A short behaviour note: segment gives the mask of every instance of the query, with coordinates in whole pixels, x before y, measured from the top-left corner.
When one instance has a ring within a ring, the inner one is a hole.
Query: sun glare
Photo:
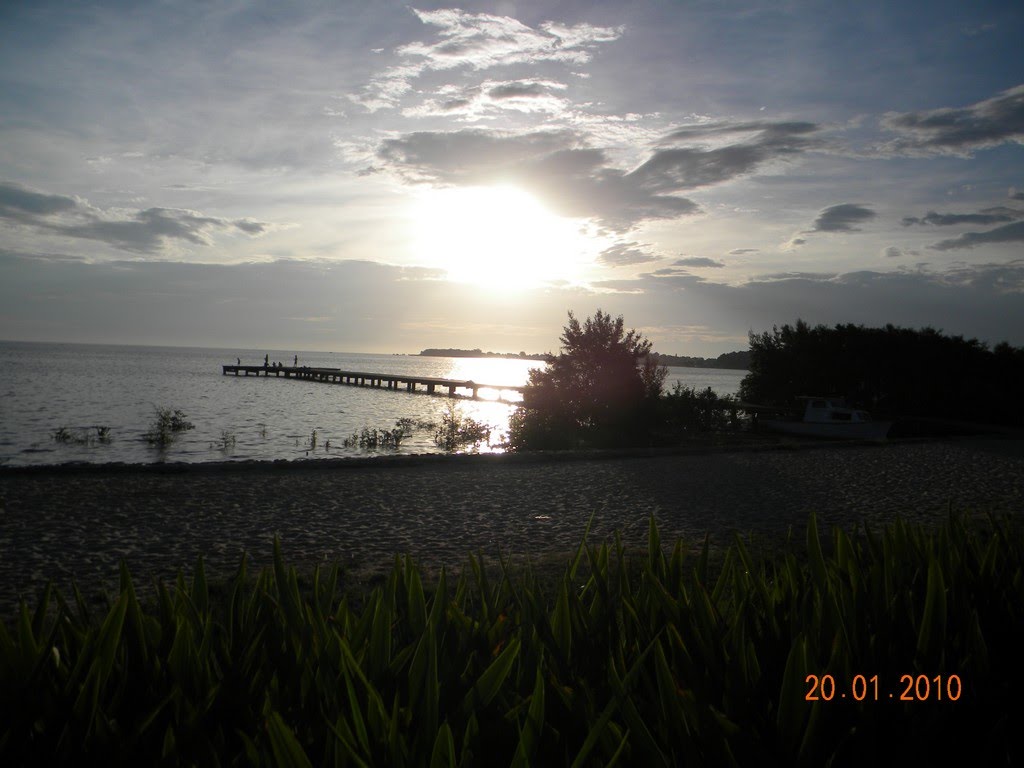
[[[581,282],[587,267],[592,266],[598,247],[596,240],[588,234],[582,222],[556,216],[529,194],[513,186],[436,189],[423,192],[417,201],[414,253],[420,263],[446,269],[449,279],[502,291],[533,286],[554,281]]]

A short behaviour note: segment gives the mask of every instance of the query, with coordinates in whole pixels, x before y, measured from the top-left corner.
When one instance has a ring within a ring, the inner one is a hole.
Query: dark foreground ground
[[[357,581],[389,567],[396,553],[408,553],[429,570],[463,565],[467,552],[550,558],[575,549],[592,514],[591,541],[603,540],[618,530],[627,546],[645,546],[649,515],[655,515],[664,542],[681,536],[698,546],[708,532],[713,544],[728,544],[734,531],[771,545],[785,540],[790,529],[802,541],[810,512],[816,512],[822,531],[837,523],[852,532],[862,522],[878,527],[898,516],[921,523],[941,519],[949,510],[1019,514],[1024,508],[1024,442],[997,438],[964,439],[849,446],[830,445],[677,455],[587,458],[491,457],[408,457],[397,460],[173,466],[0,469],[0,612],[8,614],[20,595],[31,596],[51,578],[64,591],[74,578],[87,593],[116,584],[119,560],[125,557],[137,584],[174,577],[180,567],[189,572],[201,553],[211,575],[231,574],[246,550],[255,565],[268,564],[274,535],[279,534],[286,559],[297,566],[339,561]]]

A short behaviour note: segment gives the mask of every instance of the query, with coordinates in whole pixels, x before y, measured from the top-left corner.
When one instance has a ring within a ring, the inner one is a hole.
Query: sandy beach
[[[848,446],[798,446],[790,449],[711,451],[656,455],[585,457],[490,456],[425,456],[366,460],[204,465],[102,466],[0,469],[0,606],[6,614],[20,595],[31,596],[50,579],[66,590],[73,578],[88,592],[116,584],[119,560],[125,557],[138,584],[174,577],[180,567],[188,573],[201,553],[211,575],[230,575],[245,550],[255,566],[268,564],[274,535],[279,534],[287,560],[298,566],[340,561],[355,579],[366,579],[390,565],[396,553],[409,553],[428,570],[463,565],[467,552],[545,557],[568,552],[577,545],[592,514],[591,540],[603,540],[617,530],[627,545],[645,544],[649,514],[655,516],[665,541],[682,536],[697,546],[709,532],[713,543],[728,544],[734,531],[768,543],[783,540],[790,529],[802,539],[809,513],[816,512],[823,529],[837,523],[850,530],[863,521],[879,526],[899,515],[918,522],[941,519],[949,509],[1017,514],[1024,508],[1024,444],[994,437],[969,439]]]

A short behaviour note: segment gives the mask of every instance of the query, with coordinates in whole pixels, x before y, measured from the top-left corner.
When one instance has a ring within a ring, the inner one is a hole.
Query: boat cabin
[[[868,412],[848,407],[842,399],[822,397],[804,397],[805,403],[805,409],[802,420],[806,423],[859,423],[870,422],[871,418]]]

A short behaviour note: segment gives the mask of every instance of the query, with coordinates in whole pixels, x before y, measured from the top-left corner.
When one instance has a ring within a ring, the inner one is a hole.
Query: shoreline
[[[381,453],[373,455],[338,456],[319,458],[273,459],[253,459],[198,461],[107,462],[73,461],[48,464],[0,464],[0,477],[7,474],[118,472],[163,473],[288,470],[301,469],[356,469],[387,466],[400,467],[431,463],[445,464],[464,462],[474,462],[504,464],[594,461],[738,453],[785,452],[880,447],[912,444],[986,440],[1016,446],[1015,450],[1024,453],[1024,439],[1018,436],[975,434],[958,436],[894,438],[880,441],[868,439],[833,440],[794,436],[761,435],[752,440],[745,436],[720,442],[710,439],[698,439],[686,444],[653,447],[510,452],[465,452]]]
[[[592,514],[591,542],[605,541],[618,533],[626,547],[645,546],[649,516],[654,514],[664,543],[681,538],[697,549],[707,533],[714,547],[731,543],[734,533],[770,544],[803,537],[810,512],[815,512],[822,532],[837,524],[849,530],[866,522],[876,528],[896,518],[934,523],[952,510],[1017,514],[1024,510],[1024,441],[976,437],[881,443],[695,447],[666,451],[495,455],[414,455],[348,459],[120,465],[86,464],[0,468],[0,613],[6,613],[22,594],[32,600],[49,578],[68,597],[72,578],[88,593],[117,582],[119,561],[124,557],[137,585],[173,580],[179,569],[190,572],[200,554],[211,578],[233,574],[244,551],[255,569],[269,563],[275,533],[288,563],[301,567],[337,562],[357,581],[389,568],[397,554],[409,554],[426,571],[461,569],[468,553],[546,559],[576,550]]]

